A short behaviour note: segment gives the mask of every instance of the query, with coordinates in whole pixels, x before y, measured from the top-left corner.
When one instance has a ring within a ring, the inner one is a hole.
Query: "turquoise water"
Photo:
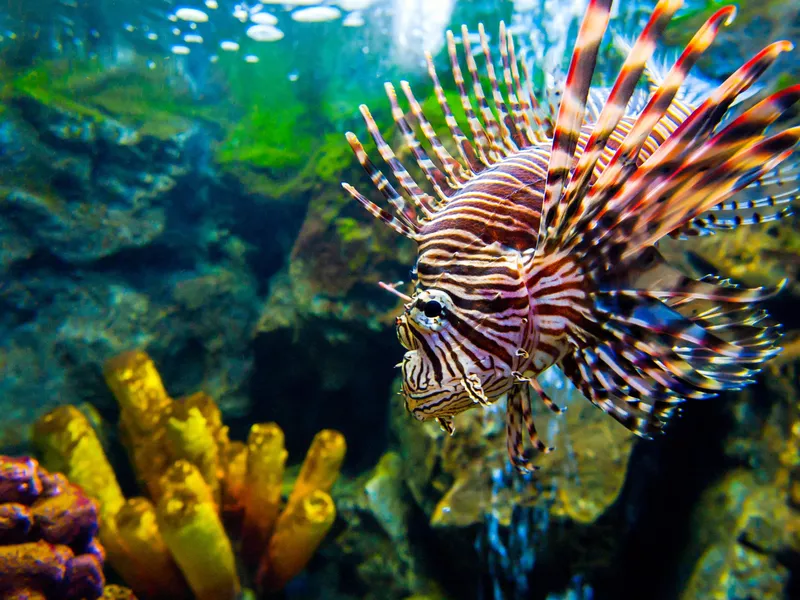
[[[393,81],[405,116],[412,114],[399,82],[407,79],[437,132],[447,131],[426,71],[425,50],[431,53],[452,107],[461,104],[450,71],[445,30],[453,29],[456,49],[463,54],[462,23],[482,70],[477,24],[484,23],[497,65],[498,24],[509,26],[544,111],[558,103],[585,0],[343,0],[246,3],[222,1],[9,0],[0,10],[0,404],[0,451],[9,455],[42,454],[32,441],[31,425],[54,408],[73,404],[88,413],[127,497],[147,494],[119,428],[120,409],[102,374],[108,359],[139,348],[151,357],[172,399],[203,390],[218,404],[232,440],[246,440],[252,424],[275,421],[285,431],[289,487],[314,436],[323,428],[341,431],[348,443],[341,476],[330,492],[337,518],[308,566],[280,594],[287,598],[595,598],[789,598],[798,593],[800,554],[800,405],[798,401],[798,230],[796,217],[659,247],[670,262],[692,276],[714,274],[749,287],[787,285],[766,307],[784,327],[784,350],[746,390],[687,405],[681,417],[657,441],[641,441],[587,401],[554,368],[542,378],[555,403],[570,406],[565,416],[534,409],[541,437],[558,448],[534,475],[521,478],[507,462],[503,403],[456,418],[455,436],[446,436],[435,423],[419,423],[405,413],[396,366],[404,357],[393,327],[404,304],[377,283],[405,281],[396,288],[404,294],[417,256],[414,244],[373,219],[340,188],[348,180],[373,201],[380,197],[348,145],[344,132],[354,131],[382,169],[358,108],[365,102],[404,164],[414,163],[392,118],[383,83]],[[688,98],[703,97],[770,41],[800,39],[800,7],[784,2],[746,2],[687,79]],[[608,89],[625,57],[625,48],[647,22],[655,1],[616,2],[593,84]],[[687,0],[667,30],[655,58],[669,67],[701,23],[723,3]],[[781,56],[752,89],[759,95],[799,82],[798,51]],[[790,205],[797,204],[796,152],[779,175]],[[238,557],[244,594],[255,594],[257,575],[241,552]],[[134,585],[108,564],[107,581]],[[785,128],[797,122],[796,109],[775,126]],[[235,551],[240,537],[226,521]]]

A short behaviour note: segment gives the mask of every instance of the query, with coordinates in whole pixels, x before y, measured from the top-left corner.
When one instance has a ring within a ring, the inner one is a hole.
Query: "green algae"
[[[101,124],[113,119],[123,126],[135,128],[140,134],[166,140],[186,130],[193,119],[219,123],[223,120],[218,111],[190,101],[185,90],[166,68],[150,68],[140,60],[124,68],[106,69],[96,59],[81,62],[67,61],[52,61],[38,64],[13,78],[7,86],[6,101],[27,98],[41,105],[94,124]]]
[[[195,122],[212,125],[216,140],[212,145],[213,161],[223,176],[228,175],[250,193],[272,199],[289,199],[333,185],[342,196],[338,184],[343,173],[358,166],[343,134],[342,125],[358,133],[371,153],[375,152],[356,107],[363,100],[370,104],[384,136],[391,141],[395,128],[381,84],[373,86],[372,95],[363,93],[363,85],[341,83],[340,78],[293,77],[281,48],[269,47],[260,52],[258,66],[245,63],[238,57],[222,56],[213,71],[222,81],[224,103],[204,104],[192,96],[185,81],[170,66],[153,66],[138,58],[125,67],[109,68],[99,60],[41,62],[20,73],[0,72],[0,110],[6,110],[20,100],[28,100],[65,117],[61,133],[66,139],[96,135],[97,128],[107,124],[129,128],[136,136],[122,143],[134,143],[146,136],[166,141],[188,130]],[[426,115],[452,153],[456,154],[443,115],[429,82],[415,91]],[[444,91],[457,120],[466,125],[460,98],[455,90]],[[351,222],[345,221],[338,225],[344,241],[356,239]],[[325,220],[330,224],[338,217],[339,207]],[[417,175],[421,175],[414,164],[406,166]]]
[[[684,47],[696,32],[715,11],[732,4],[731,0],[708,0],[702,5],[682,12],[672,19],[665,33],[665,40],[668,45]],[[772,18],[774,26],[778,24],[782,15],[786,14],[785,9],[791,5],[783,0],[740,0],[736,5],[736,17],[734,23],[729,27],[741,29],[757,19]],[[765,45],[772,40],[764,40]]]

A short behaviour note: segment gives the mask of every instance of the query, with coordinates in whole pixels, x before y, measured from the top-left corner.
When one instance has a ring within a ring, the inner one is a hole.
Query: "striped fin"
[[[525,449],[525,432],[532,444],[539,452],[546,453],[552,452],[554,448],[546,446],[539,437],[535,424],[532,411],[529,386],[524,384],[517,384],[508,392],[506,414],[507,445],[508,453],[512,463],[520,473],[528,473],[539,468],[530,464],[532,452]]]
[[[672,348],[679,346],[686,348],[710,349],[717,355],[722,364],[733,361],[737,363],[750,362],[761,362],[766,359],[759,350],[754,349],[745,344],[739,345],[726,341],[700,326],[674,309],[661,302],[653,301],[644,301],[640,298],[633,300],[627,300],[620,296],[613,301],[597,298],[597,308],[609,321],[609,326],[613,328],[616,323],[621,324],[634,331],[640,332],[645,331],[671,340]]]
[[[660,0],[646,25],[625,61],[587,142],[572,176],[561,199],[556,206],[556,213],[553,219],[555,238],[561,237],[561,229],[568,214],[568,207],[576,208],[576,199],[582,197],[589,185],[590,179],[610,137],[617,127],[624,114],[647,63],[654,51],[658,40],[674,14],[683,5],[683,0]]]
[[[672,208],[676,206],[677,199],[662,193],[667,185],[672,190],[697,175],[701,166],[692,161],[700,154],[707,161],[718,151],[723,155],[741,148],[754,137],[749,134],[743,139],[726,134],[727,138],[716,136],[714,145],[706,146],[696,138],[711,129],[724,115],[724,107],[729,106],[738,93],[746,89],[783,52],[791,48],[789,42],[776,42],[763,50],[736,72],[712,94],[708,101],[695,110],[625,183],[625,187],[616,194],[615,185],[603,190],[599,181],[594,186],[603,195],[610,198],[590,221],[583,220],[579,230],[585,235],[572,234],[579,248],[594,247],[607,237],[615,237],[619,243],[625,244],[624,237],[636,223],[644,223],[640,209],[645,200],[657,196],[664,199],[654,209],[652,203],[646,207],[664,214],[664,204]],[[697,209],[704,211],[713,206],[703,203],[677,215],[675,211],[669,212],[669,218],[656,224],[660,237],[696,217]],[[593,253],[595,258],[607,257],[614,252],[618,244],[604,243]],[[716,173],[730,180],[731,173]],[[761,118],[760,113],[750,113],[754,119]],[[727,198],[717,194],[713,194],[721,202]],[[629,255],[632,246],[625,246],[624,251]],[[716,182],[713,187],[717,191],[721,188]],[[739,131],[743,132],[742,123],[738,122]]]
[[[537,126],[535,133],[538,142],[543,142],[550,140],[553,135],[555,124],[550,113],[545,114],[541,106],[538,102],[533,87],[533,82],[527,62],[523,54],[522,60],[520,62],[526,84],[527,97],[531,100],[531,113]]]
[[[594,125],[597,121],[608,99],[611,90],[607,88],[592,87],[589,92],[584,123]],[[636,89],[633,93],[627,107],[624,112],[626,117],[636,117],[643,111],[649,101],[650,95],[642,89]]]
[[[485,168],[483,164],[478,158],[476,151],[456,121],[439,80],[431,54],[426,51],[426,58],[429,76],[432,80],[437,100],[445,116],[445,120],[466,167],[459,163],[453,164],[448,161],[443,161],[445,168],[448,169],[448,163],[452,165],[452,172],[448,171],[454,181],[462,184],[469,180],[472,176]],[[408,97],[411,88],[407,84],[402,86]]]
[[[478,158],[485,166],[489,166],[501,158],[493,149],[487,132],[476,115],[464,84],[464,78],[459,64],[455,38],[452,32],[448,30],[446,34],[448,50],[454,80],[461,99],[462,107],[466,116],[473,139],[473,144],[477,152]]]
[[[536,99],[524,91],[512,37],[501,22],[500,29],[501,41],[500,45],[505,93],[501,90],[484,27],[479,25],[482,53],[486,60],[486,71],[491,87],[492,101],[500,119],[495,116],[484,91],[466,27],[462,27],[462,38],[469,77],[480,115],[476,114],[466,88],[453,33],[447,31],[447,44],[453,77],[469,125],[471,140],[462,130],[453,114],[438,76],[430,53],[426,53],[428,68],[437,100],[462,162],[453,157],[441,142],[406,81],[401,81],[401,87],[422,133],[432,150],[433,159],[423,147],[412,125],[400,105],[394,87],[388,82],[385,87],[393,118],[404,139],[405,144],[433,189],[436,198],[425,192],[409,173],[384,138],[367,107],[363,105],[359,109],[381,156],[391,169],[402,190],[411,202],[395,190],[381,171],[372,164],[357,137],[348,131],[347,138],[360,163],[384,197],[398,213],[395,217],[372,203],[350,186],[345,184],[345,189],[374,215],[405,236],[415,239],[422,221],[430,219],[460,189],[476,175],[499,160],[539,142],[543,134],[532,127],[531,118],[535,119]]]
[[[673,405],[651,399],[643,401],[628,394],[625,384],[613,372],[598,368],[585,352],[577,350],[563,358],[557,365],[590,402],[602,410],[638,436],[647,439],[661,431],[667,418],[664,414],[671,414],[675,409]]]
[[[689,182],[694,186],[701,180],[703,172],[729,159],[751,141],[760,139],[764,130],[776,121],[783,113],[800,100],[800,85],[796,85],[776,93],[761,101],[730,123],[692,154],[683,158],[682,164],[658,185],[658,194],[662,196],[673,194],[682,184],[685,189]],[[663,207],[651,202],[647,207],[656,213],[664,211]],[[669,227],[670,220],[664,219],[664,227]],[[670,198],[669,203],[674,204],[677,200]],[[675,211],[671,210],[671,217],[675,219]],[[643,213],[639,213],[638,218],[645,218]]]
[[[441,181],[442,177],[437,177],[437,184],[442,193],[437,192],[442,198],[442,194],[449,197],[467,181],[473,175],[461,165],[457,160],[453,158],[438,138],[434,130],[413,93],[409,83],[401,80],[401,87],[412,111],[426,139],[431,146],[433,151],[447,175],[447,179]],[[396,96],[393,105],[393,115],[395,111]],[[402,114],[398,105],[397,110]]]
[[[351,132],[347,132],[346,137],[358,160],[373,182],[383,195],[396,210],[398,217],[393,216],[367,199],[348,183],[342,183],[344,189],[373,215],[388,225],[397,232],[411,239],[416,239],[419,229],[415,209],[404,200],[391,185],[381,171],[374,167],[356,136]]]
[[[506,30],[505,23],[500,21],[500,50],[503,67],[503,74],[510,105],[516,128],[519,134],[515,141],[519,148],[525,148],[539,141],[531,125],[531,106],[521,85],[520,76],[513,38],[512,34]]]
[[[637,159],[656,129],[660,124],[673,122],[680,123],[684,122],[688,115],[684,114],[685,106],[674,100],[689,71],[703,53],[712,43],[722,25],[731,23],[735,15],[735,7],[729,6],[721,9],[711,16],[694,36],[652,97],[636,121],[633,127],[587,195],[582,199],[571,225],[566,229],[567,241],[576,237],[585,227],[590,218],[598,215],[595,221],[605,213],[607,201],[628,179],[637,168]],[[663,139],[674,133],[678,128],[677,124],[664,132]],[[653,152],[645,152],[645,158],[649,158],[657,148],[653,148]]]
[[[746,364],[756,365],[780,352],[774,345],[777,336],[758,338],[760,330],[740,331],[737,341],[742,345],[735,345],[705,330],[690,341],[686,340],[688,331],[702,332],[701,325],[669,309],[657,300],[646,304],[640,301],[620,302],[621,298],[611,302],[597,302],[598,315],[604,317],[603,335],[598,335],[594,344],[574,352],[563,359],[559,364],[587,397],[636,434],[646,438],[661,429],[683,399],[701,399],[710,398],[725,390],[739,389],[751,382],[756,370]],[[731,356],[720,354],[718,348],[726,348]]]
[[[713,234],[719,231],[734,229],[742,225],[767,223],[788,217],[794,214],[792,204],[800,199],[800,156],[793,156],[778,168],[758,179],[743,189],[738,197],[716,205],[706,213],[682,227],[670,233],[672,237],[680,239]]]
[[[499,138],[503,145],[506,155],[516,152],[521,148],[517,141],[523,144],[524,142],[503,96],[500,89],[493,62],[492,56],[484,26],[481,22],[478,27],[481,46],[486,62],[486,69],[492,90],[492,99],[498,112],[499,120],[495,121],[492,112],[484,100],[482,108],[482,113],[487,123],[489,118],[496,123],[499,130]],[[479,84],[476,68],[473,72],[473,80]],[[474,60],[469,52],[470,63],[474,66]],[[466,25],[461,30],[466,33]]]
[[[398,103],[395,90],[391,83],[384,83],[386,93],[391,105],[393,119],[403,135],[408,149],[412,152],[418,165],[432,186],[440,200],[444,201],[456,191],[450,185],[442,172],[430,159],[427,154],[422,148]],[[421,197],[426,196],[403,168],[401,184],[412,196]],[[425,121],[420,109],[418,117],[424,129]],[[433,215],[430,210],[424,213],[427,218]],[[399,161],[394,160],[399,165]]]
[[[529,379],[528,382],[548,409],[555,414],[560,414],[565,412],[566,408],[562,408],[555,404],[539,382],[535,379]]]
[[[467,66],[472,82],[473,93],[476,99],[488,140],[489,147],[498,159],[506,156],[511,152],[515,151],[516,147],[507,147],[508,132],[503,130],[502,125],[497,121],[488,104],[479,76],[477,66],[469,38],[469,31],[465,24],[461,26],[461,37]],[[487,59],[487,68],[490,78],[494,78],[494,67]],[[484,47],[484,52],[488,52],[488,44]],[[485,42],[485,33],[481,41]],[[480,30],[484,29],[481,24]]]
[[[536,254],[540,255],[544,252],[549,230],[554,218],[555,208],[560,199],[570,174],[580,132],[584,119],[588,94],[600,44],[607,27],[610,15],[611,0],[591,0],[588,7],[579,31],[566,80],[566,87],[559,108],[548,168]]]
[[[398,233],[413,240],[417,239],[418,231],[379,207],[367,199],[362,195],[351,185],[347,183],[342,183],[343,188],[355,199],[367,209],[371,214],[385,223]]]
[[[633,230],[625,236],[623,258],[630,256],[646,246],[651,245],[668,233],[690,221],[719,203],[724,201],[787,158],[800,140],[800,127],[792,128],[750,144],[719,166],[705,173],[699,173],[685,182],[679,192],[675,191],[669,198],[659,194],[651,200],[656,206],[654,210],[644,211],[634,218]]]
[[[613,271],[604,273],[595,286],[593,309],[595,313],[586,344],[567,355],[559,363],[563,370],[590,400],[640,437],[649,437],[659,432],[685,399],[704,399],[713,397],[722,391],[739,389],[751,383],[761,364],[780,352],[778,328],[771,326],[765,311],[752,308],[752,304],[770,297],[779,291],[761,288],[747,289],[710,277],[700,281],[693,280],[666,263],[654,247],[650,247],[631,260],[617,264]]]
[[[366,105],[361,105],[360,110],[367,126],[368,130],[374,141],[383,160],[388,164],[403,190],[410,196],[415,206],[421,210],[426,217],[430,217],[434,213],[435,206],[433,198],[423,191],[414,180],[396,156],[390,145],[384,139]]]

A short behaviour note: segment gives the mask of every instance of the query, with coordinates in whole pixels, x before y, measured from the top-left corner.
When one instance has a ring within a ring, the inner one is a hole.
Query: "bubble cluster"
[[[218,60],[217,52],[239,53],[243,61],[250,63],[258,63],[259,45],[280,42],[285,39],[294,22],[312,28],[313,24],[338,23],[341,27],[352,28],[364,27],[368,21],[368,11],[380,4],[382,0],[264,0],[254,3],[219,0],[196,0],[176,5],[174,9],[164,15],[162,23],[150,21],[137,24],[126,24],[126,32],[145,36],[145,40],[160,49],[166,32],[170,31],[176,37],[166,47],[167,55],[186,56],[200,51],[214,63]]]

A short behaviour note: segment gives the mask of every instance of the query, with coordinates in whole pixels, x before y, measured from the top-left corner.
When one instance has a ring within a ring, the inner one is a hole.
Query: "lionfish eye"
[[[427,318],[434,318],[442,315],[444,307],[441,303],[435,300],[431,300],[424,304],[423,311]]]

